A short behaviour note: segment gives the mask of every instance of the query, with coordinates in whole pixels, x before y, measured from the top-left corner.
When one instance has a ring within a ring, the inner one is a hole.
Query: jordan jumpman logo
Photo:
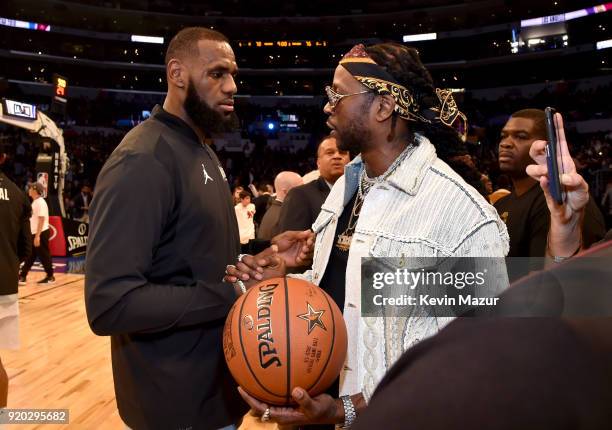
[[[213,181],[213,178],[209,176],[207,172],[203,163],[202,164],[203,171],[205,183],[206,185],[209,179],[212,181]]]

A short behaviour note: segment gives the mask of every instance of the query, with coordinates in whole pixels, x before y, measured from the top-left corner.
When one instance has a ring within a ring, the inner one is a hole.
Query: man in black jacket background
[[[327,197],[332,186],[344,173],[344,167],[350,160],[349,152],[339,150],[335,138],[327,136],[320,143],[317,150],[317,167],[321,176],[315,181],[293,188],[288,194],[282,206],[279,222],[279,231],[296,230],[300,231],[310,229],[319,214],[322,205]]]
[[[15,184],[0,170],[0,313],[0,349],[13,349],[17,347],[18,341],[18,279],[19,263],[25,259],[31,252],[30,218],[31,212],[29,201],[23,191]],[[0,408],[7,406],[8,388],[8,376],[0,360]],[[6,159],[5,147],[0,141],[0,168]]]

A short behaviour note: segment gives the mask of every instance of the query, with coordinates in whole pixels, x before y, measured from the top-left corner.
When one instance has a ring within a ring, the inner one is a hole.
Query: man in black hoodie
[[[18,277],[19,263],[25,259],[31,252],[31,240],[29,219],[31,214],[31,207],[25,194],[0,169],[0,224],[1,228],[0,237],[0,349],[11,349],[16,348],[18,341]],[[0,409],[7,405],[8,388],[8,376],[0,360]],[[5,162],[6,156],[4,145],[0,142],[0,166]]]

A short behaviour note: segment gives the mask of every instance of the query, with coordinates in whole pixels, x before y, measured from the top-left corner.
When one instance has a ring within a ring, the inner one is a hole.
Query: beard
[[[345,151],[349,151],[352,159],[370,145],[371,139],[371,131],[368,127],[366,117],[367,119],[368,110],[374,97],[367,97],[362,103],[358,110],[360,114],[358,118],[354,118],[348,121],[347,125],[343,130],[337,129],[336,130],[337,145],[339,150]]]
[[[230,132],[239,128],[239,121],[234,111],[225,115],[211,108],[206,101],[202,100],[197,93],[192,79],[190,77],[186,97],[184,103],[184,108],[191,120],[202,132],[209,133],[215,133]]]
[[[363,149],[367,146],[371,139],[371,131],[367,127],[362,120],[352,120],[348,123],[347,127],[342,130],[336,128],[337,145],[339,150],[344,151],[349,151],[351,158],[362,152]]]

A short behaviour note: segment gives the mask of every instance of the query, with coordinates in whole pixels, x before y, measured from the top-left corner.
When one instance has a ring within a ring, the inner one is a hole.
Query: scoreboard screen
[[[67,103],[67,78],[61,76],[57,74],[53,74],[54,92],[54,100],[61,103]]]
[[[2,99],[3,111],[4,115],[24,120],[28,120],[32,121],[37,119],[37,114],[36,105],[6,99]]]

